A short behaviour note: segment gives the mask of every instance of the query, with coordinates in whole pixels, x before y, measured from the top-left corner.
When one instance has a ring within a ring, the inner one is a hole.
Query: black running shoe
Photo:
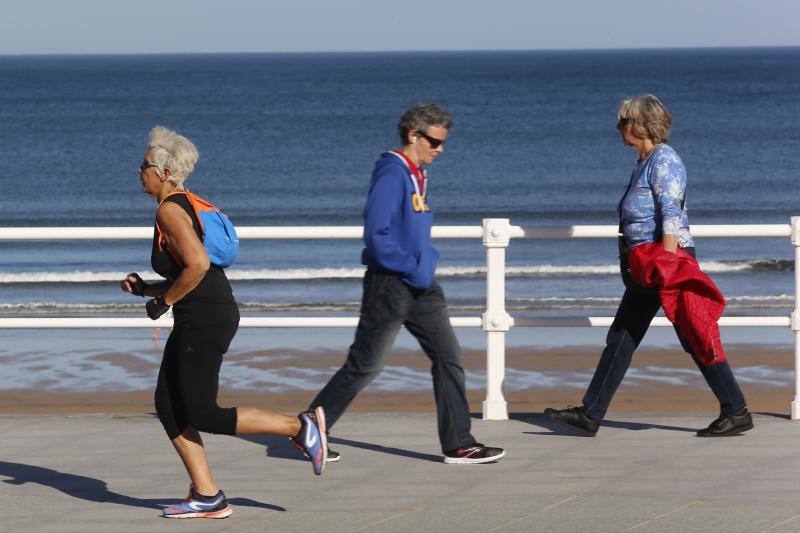
[[[728,414],[722,414],[707,427],[698,431],[696,436],[703,437],[724,437],[738,435],[753,428],[752,416],[748,411],[744,410],[744,412],[738,415],[732,413]]]
[[[594,437],[599,429],[599,423],[585,414],[583,410],[579,407],[570,406],[562,410],[558,410],[550,408],[545,409],[544,413],[553,420],[583,436]]]
[[[490,447],[485,446],[479,443],[465,446],[444,453],[444,462],[448,464],[475,464],[495,462],[504,457],[505,452],[502,448]]]
[[[336,462],[340,461],[341,457],[340,453],[331,449],[332,448],[328,447],[327,454],[327,462]]]

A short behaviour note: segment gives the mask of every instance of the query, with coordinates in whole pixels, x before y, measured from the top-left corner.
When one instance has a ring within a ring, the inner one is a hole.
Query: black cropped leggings
[[[235,434],[237,419],[236,408],[221,408],[217,403],[219,372],[223,356],[238,328],[238,323],[200,328],[179,328],[172,331],[166,343],[155,392],[155,407],[160,420],[171,440],[176,438],[189,426],[203,432],[231,435]]]

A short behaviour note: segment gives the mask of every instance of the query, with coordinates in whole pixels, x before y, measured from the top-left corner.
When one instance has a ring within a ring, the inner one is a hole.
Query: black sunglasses
[[[419,137],[420,136],[426,139],[430,145],[433,150],[444,144],[445,140],[440,139],[430,136],[425,133],[421,131],[417,131],[416,135]]]
[[[158,165],[154,163],[150,162],[145,159],[140,165],[139,168],[139,172],[143,172],[149,168],[159,167],[158,166]]]
[[[616,127],[617,127],[618,131],[622,129],[630,123],[633,122],[633,118],[626,118],[620,117]]]

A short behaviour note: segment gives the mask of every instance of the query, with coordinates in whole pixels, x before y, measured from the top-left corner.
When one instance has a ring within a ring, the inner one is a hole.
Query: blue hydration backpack
[[[203,235],[203,243],[212,264],[225,268],[235,263],[239,248],[239,241],[235,228],[226,215],[219,210],[216,206],[185,189],[175,194],[185,194],[194,211]],[[158,228],[159,236],[159,247],[165,242],[160,228]],[[180,264],[180,260],[170,251],[174,259]]]

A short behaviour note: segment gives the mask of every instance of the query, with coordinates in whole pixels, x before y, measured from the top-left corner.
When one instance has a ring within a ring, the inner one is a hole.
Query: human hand
[[[137,273],[130,273],[121,282],[121,287],[124,292],[143,297],[145,296],[145,290],[148,286]]]
[[[150,300],[146,302],[146,309],[148,317],[152,319],[152,320],[156,320],[164,314],[169,310],[170,306],[165,303],[163,297],[157,297]]]

